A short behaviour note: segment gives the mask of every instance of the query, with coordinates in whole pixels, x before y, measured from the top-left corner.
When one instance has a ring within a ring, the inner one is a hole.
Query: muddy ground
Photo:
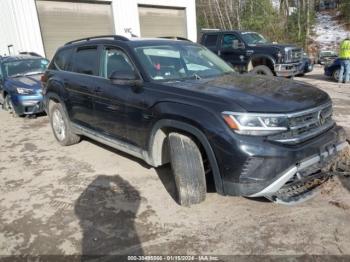
[[[292,207],[279,205],[264,201],[247,199],[242,197],[224,197],[214,193],[208,193],[206,201],[199,205],[188,208],[178,206],[174,200],[174,189],[169,166],[155,169],[132,157],[89,140],[84,140],[76,146],[60,147],[53,137],[46,115],[35,119],[13,118],[6,112],[0,110],[0,255],[29,254],[33,255],[54,254],[224,254],[244,254],[291,255],[314,254],[350,255],[350,178],[338,177],[327,183],[320,195],[305,203]],[[350,85],[340,87],[322,76],[322,72],[319,67],[313,73],[297,80],[313,83],[329,93],[333,97],[336,121],[345,127],[350,136]]]

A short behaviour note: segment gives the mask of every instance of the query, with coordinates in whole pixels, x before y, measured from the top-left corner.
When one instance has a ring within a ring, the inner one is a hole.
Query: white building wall
[[[45,56],[44,49],[35,2],[35,0],[0,0],[0,55],[8,54],[8,45],[13,45],[13,50],[15,54],[22,51],[31,51]],[[185,8],[187,20],[187,30],[188,38],[193,41],[197,41],[196,15],[195,0],[111,0],[115,27],[115,33],[127,36],[130,36],[129,30],[136,35],[140,36],[140,24],[138,10],[138,5],[143,5]]]
[[[195,0],[113,0],[112,4],[113,12],[115,23],[115,28],[116,34],[121,34],[127,36],[131,35],[125,31],[131,30],[134,35],[140,36],[140,24],[138,10],[138,5],[147,5],[154,6],[171,7],[186,8],[187,26],[187,30],[188,38],[196,43],[197,38],[196,13]]]
[[[13,45],[13,50],[16,54],[22,51],[31,51],[39,54],[44,55],[44,51],[36,8],[34,0],[0,0],[0,55],[8,54],[8,45]]]

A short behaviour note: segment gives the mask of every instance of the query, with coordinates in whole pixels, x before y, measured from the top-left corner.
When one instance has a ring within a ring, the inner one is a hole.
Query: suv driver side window
[[[233,44],[235,40],[237,44],[238,43],[240,42],[240,41],[237,36],[236,36],[232,34],[225,34],[223,37],[222,43],[222,47],[225,48],[233,48]]]
[[[117,71],[126,73],[131,74],[135,74],[135,70],[131,62],[126,54],[122,51],[121,50],[114,47],[107,47],[102,51],[101,72],[101,76],[105,78],[110,78],[112,74],[113,73]]]

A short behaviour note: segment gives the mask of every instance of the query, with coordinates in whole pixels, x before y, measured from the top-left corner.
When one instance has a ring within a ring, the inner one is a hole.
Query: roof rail
[[[173,36],[164,36],[160,37],[157,38],[169,39],[178,40],[193,42],[192,41],[188,39],[183,37]]]
[[[99,36],[96,36],[83,38],[67,42],[65,45],[67,45],[78,42],[84,41],[88,41],[96,39],[109,38],[113,38],[115,40],[125,41],[129,41],[130,40],[126,37],[119,35],[103,35]]]
[[[39,57],[43,57],[37,53],[33,52],[23,51],[18,53],[22,55],[27,55]]]
[[[204,32],[217,31],[221,31],[221,29],[215,28],[202,28],[201,31]]]

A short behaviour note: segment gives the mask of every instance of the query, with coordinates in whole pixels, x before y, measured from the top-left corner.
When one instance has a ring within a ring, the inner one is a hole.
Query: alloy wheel
[[[63,141],[65,139],[66,135],[66,128],[65,123],[63,119],[63,117],[60,111],[59,110],[55,110],[53,113],[52,118],[52,123],[54,132],[59,141]]]

